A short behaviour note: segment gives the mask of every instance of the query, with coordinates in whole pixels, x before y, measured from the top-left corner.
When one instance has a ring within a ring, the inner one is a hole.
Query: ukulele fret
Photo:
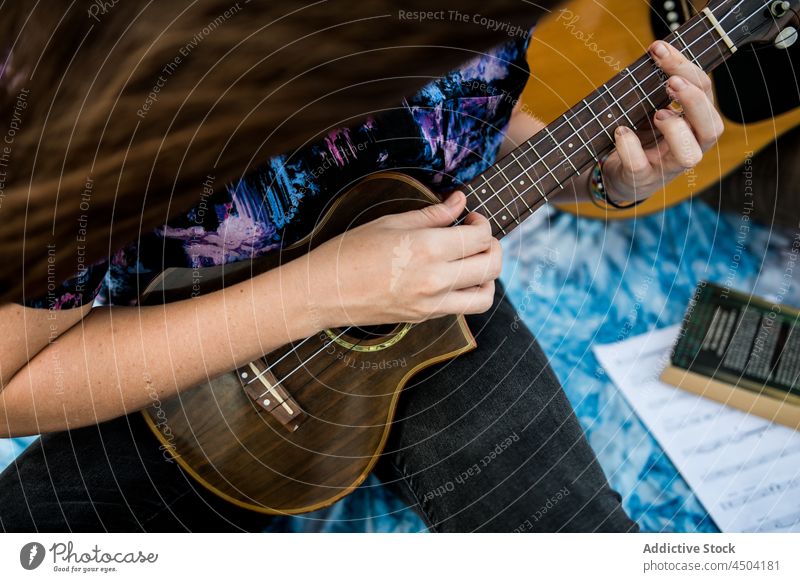
[[[586,110],[588,110],[594,119],[600,126],[605,133],[609,140],[613,142],[613,136],[609,133],[608,129],[597,116],[595,112],[587,102],[586,99],[582,99],[585,106]]]
[[[630,118],[628,112],[625,108],[620,105],[613,93],[608,87],[607,84],[603,84],[602,88],[604,88],[606,92],[611,98],[616,107],[621,110],[622,113],[630,125],[633,130],[636,130],[636,125],[634,121]]]
[[[570,120],[568,115],[565,114],[564,117],[565,122],[567,123],[575,136],[580,140],[582,145],[587,151],[595,162],[599,161],[593,149],[591,149],[587,143],[576,129]],[[572,143],[568,143],[568,147],[571,147]]]
[[[482,207],[486,209],[488,216],[485,217],[496,225],[495,226],[504,234],[507,234],[504,228],[499,223],[496,218],[494,213],[489,209],[487,205],[489,198],[484,198],[476,209]],[[491,197],[498,198],[502,205],[502,202],[488,183],[485,176],[482,173],[481,177],[484,181],[484,185],[479,190],[480,194],[487,194],[487,187],[489,192],[491,192]],[[474,187],[472,192],[475,192]]]
[[[555,145],[559,150],[570,165],[575,173],[579,173],[579,169],[575,167],[570,157],[563,149],[560,143],[559,143],[548,129],[546,126],[544,130],[549,138],[553,141]]]
[[[539,156],[539,159],[537,163],[541,164],[544,168],[546,172],[545,173],[550,175],[553,179],[557,186],[563,189],[563,186],[558,178],[554,173],[552,169],[547,165],[545,158],[547,153],[543,156]],[[531,150],[538,155],[538,153],[531,145]]]
[[[652,110],[654,111],[658,109],[655,103],[651,100],[649,93],[643,89],[641,85],[635,77],[629,67],[623,71],[627,76],[628,78],[632,80],[633,89],[641,94],[647,102]]]
[[[506,174],[502,165],[499,164],[496,166],[498,171],[503,177],[512,190],[513,190],[514,196],[512,203],[516,204],[518,200],[523,200],[521,195],[514,184],[513,180],[508,178],[507,174]],[[516,216],[515,213],[511,212],[512,220],[518,224],[519,226],[520,222]]]
[[[684,47],[683,51],[679,48],[680,52],[684,52],[688,53],[691,61],[697,66],[703,68],[695,55],[694,55],[689,46],[684,39],[679,30],[675,30],[673,34],[680,42]]]
[[[482,176],[484,181],[485,186],[491,190],[494,197],[496,197],[500,202],[502,206],[511,216],[513,220],[519,224],[519,222],[515,215],[507,205],[506,203],[499,195],[490,185],[484,172]],[[494,213],[491,218],[495,219],[495,223],[499,226],[499,222],[497,221],[495,217],[498,213]],[[504,221],[508,220],[508,216],[503,214],[500,218]],[[504,233],[503,227],[500,227]],[[498,166],[498,168],[502,173],[502,171]]]
[[[540,186],[538,182],[538,178],[536,179],[531,178],[528,169],[528,165],[520,163],[519,159],[516,155],[514,150],[510,154],[516,163],[522,168],[524,173],[533,186],[539,193],[542,199],[547,203],[547,197],[545,193]],[[529,208],[530,211],[530,205]]]

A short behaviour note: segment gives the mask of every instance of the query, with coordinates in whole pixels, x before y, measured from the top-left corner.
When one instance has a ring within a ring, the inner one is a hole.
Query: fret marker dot
[[[569,143],[568,146],[569,148],[573,148],[573,143]]]
[[[486,193],[486,189],[484,187],[481,191],[481,193],[485,194]]]
[[[524,185],[524,180],[520,180],[519,183],[520,185]]]
[[[612,118],[614,116],[610,113],[608,113],[607,116],[608,118]]]
[[[501,216],[501,219],[505,221],[506,219],[507,221],[507,217],[508,216],[505,215]]]

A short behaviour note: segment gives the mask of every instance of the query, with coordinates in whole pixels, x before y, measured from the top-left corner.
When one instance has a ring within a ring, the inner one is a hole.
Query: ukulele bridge
[[[298,430],[307,417],[306,413],[302,410],[296,401],[283,387],[276,379],[263,360],[259,360],[249,363],[236,371],[238,377],[246,394],[262,409],[279,421],[282,426],[291,432]]]

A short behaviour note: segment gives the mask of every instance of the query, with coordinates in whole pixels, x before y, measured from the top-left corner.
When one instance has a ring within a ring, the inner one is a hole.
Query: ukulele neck
[[[551,194],[567,187],[568,182],[614,148],[613,134],[616,127],[622,124],[636,130],[651,128],[649,120],[657,109],[667,106],[671,101],[666,90],[666,76],[649,55],[645,54],[535,135],[466,185],[467,209],[481,213],[490,221],[495,238],[502,238],[547,201]],[[727,2],[718,2],[716,11],[705,8],[664,39],[707,73],[712,70],[737,50],[737,46],[722,23],[732,20]]]

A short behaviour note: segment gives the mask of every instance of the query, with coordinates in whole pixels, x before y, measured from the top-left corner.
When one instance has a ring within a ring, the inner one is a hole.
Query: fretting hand
[[[603,180],[607,197],[615,203],[624,204],[646,198],[661,189],[678,175],[699,163],[705,151],[712,147],[723,132],[723,122],[714,104],[711,81],[707,74],[687,59],[677,50],[666,42],[656,41],[650,48],[650,53],[658,66],[669,76],[667,85],[669,94],[682,108],[683,114],[671,109],[661,109],[655,113],[653,124],[663,137],[651,146],[644,148],[638,135],[628,127],[618,127],[615,133],[616,150],[603,162]]]

